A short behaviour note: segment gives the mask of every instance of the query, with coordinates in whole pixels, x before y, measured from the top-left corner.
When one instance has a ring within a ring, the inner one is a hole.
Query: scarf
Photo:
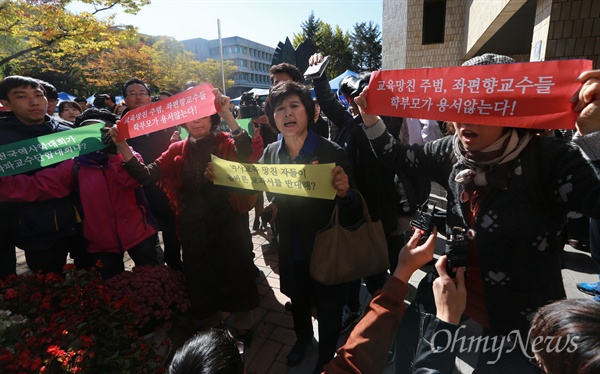
[[[499,167],[515,159],[531,140],[532,136],[531,132],[526,132],[521,135],[516,129],[512,129],[486,148],[480,151],[472,152],[468,152],[461,143],[458,135],[454,136],[453,150],[458,162],[466,165],[467,169],[461,171],[455,176],[455,181],[460,184],[467,185],[472,182],[477,186],[485,186],[489,183],[500,188],[505,189],[507,185],[507,177],[504,168]]]
[[[80,156],[77,157],[76,162],[82,166],[91,167],[96,167],[98,168],[106,166],[108,163],[108,156],[105,152],[97,151],[91,153]]]

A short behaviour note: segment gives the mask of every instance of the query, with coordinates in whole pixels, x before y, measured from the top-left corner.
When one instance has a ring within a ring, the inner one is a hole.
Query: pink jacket
[[[83,235],[87,242],[89,253],[120,253],[133,247],[157,231],[147,223],[145,208],[137,204],[135,189],[142,186],[132,178],[122,165],[123,159],[121,155],[108,155],[108,164],[104,168],[80,166],[78,172],[78,184],[74,183],[74,169],[75,160],[67,160],[52,168],[45,168],[31,176],[21,175],[0,178],[0,201],[7,202],[14,201],[39,201],[68,196],[73,191],[78,190],[83,211]],[[136,155],[140,160],[142,156]]]

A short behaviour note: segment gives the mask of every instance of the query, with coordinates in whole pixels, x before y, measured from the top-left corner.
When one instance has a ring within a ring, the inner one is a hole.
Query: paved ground
[[[267,250],[269,233],[253,236],[255,259],[256,266],[261,270],[257,282],[261,298],[261,305],[256,311],[256,324],[254,328],[254,337],[251,348],[247,349],[246,354],[247,372],[259,374],[299,374],[310,373],[316,362],[317,357],[316,344],[312,345],[307,352],[307,356],[300,366],[289,369],[286,364],[286,357],[295,341],[291,313],[285,310],[284,306],[288,298],[280,292],[277,256],[276,252]],[[567,268],[563,272],[563,277],[568,298],[577,298],[588,297],[576,289],[575,284],[580,281],[589,282],[597,281],[597,269],[590,257],[589,253],[579,251],[567,246],[564,257]],[[175,349],[181,345],[189,335],[188,330],[175,326],[169,333]],[[468,356],[457,360],[457,373],[472,373],[472,361]],[[424,268],[414,274],[411,280],[411,291],[408,297],[409,301],[414,297],[415,287],[428,269]],[[28,272],[23,252],[18,250],[18,274]],[[443,253],[443,240],[438,240],[436,257]],[[367,304],[367,293],[364,285],[361,295],[363,307]],[[386,368],[385,373],[394,373],[393,364]],[[340,337],[339,345],[343,344],[348,334]],[[134,264],[127,258],[126,267],[131,268]],[[315,334],[318,330],[316,326],[317,321],[313,319]],[[319,340],[317,335],[314,340]]]

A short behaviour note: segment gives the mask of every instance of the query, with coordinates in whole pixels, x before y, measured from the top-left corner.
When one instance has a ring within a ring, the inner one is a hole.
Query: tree
[[[316,19],[312,10],[307,21],[301,23],[301,30],[302,30],[299,34],[295,34],[292,41],[292,45],[296,48],[305,40],[311,40],[318,48],[317,39],[317,35],[322,27],[323,23],[320,19]]]
[[[119,4],[125,12],[134,14],[144,5],[148,4],[151,0],[82,0],[83,3],[93,5],[95,11],[76,14],[72,13],[66,8],[73,0],[16,0],[12,1],[4,0],[0,6],[0,67],[5,73],[10,71],[11,67],[7,66],[16,60],[35,52],[53,52],[59,54],[69,54],[75,49],[89,53],[95,52],[112,45],[116,42],[114,30],[113,16],[108,16],[102,21],[95,18],[96,14],[110,9]]]
[[[223,89],[221,70],[221,65],[220,61],[209,58],[206,61],[199,63],[200,66],[197,73],[200,80],[198,81],[211,83],[214,87],[219,88],[222,93]],[[224,60],[224,69],[226,81],[225,80],[226,88],[233,86],[234,82],[232,78],[233,74],[237,69],[233,61],[229,60]]]
[[[184,50],[183,44],[173,38],[167,37],[159,37],[157,41],[150,46],[143,47],[150,56],[153,70],[156,75],[154,79],[153,84],[157,86],[159,90],[167,90],[171,92],[176,92],[180,91],[186,82],[192,80],[197,80],[197,73],[200,69],[200,63],[195,58],[192,53]]]
[[[147,48],[145,43],[131,44],[110,50],[106,50],[101,53],[93,60],[84,66],[84,76],[94,92],[116,92],[120,93],[122,84],[131,77],[136,77],[146,82],[149,86],[153,86],[159,74],[156,71],[157,67],[152,61],[151,51]]]
[[[354,30],[350,35],[350,41],[353,53],[352,63],[353,69],[358,72],[361,71],[370,71],[379,70],[381,67],[381,55],[382,51],[381,40],[381,33],[379,30],[379,26],[370,21],[367,23],[358,23],[354,25]]]
[[[332,52],[330,54],[336,57],[330,62],[327,73],[331,77],[336,77],[352,67],[352,61],[353,53],[350,47],[350,37],[348,32],[343,32],[339,26],[336,26],[330,44]]]

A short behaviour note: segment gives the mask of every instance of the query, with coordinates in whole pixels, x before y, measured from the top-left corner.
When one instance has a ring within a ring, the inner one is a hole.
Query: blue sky
[[[284,41],[286,36],[292,40],[293,34],[299,32],[301,23],[307,20],[312,10],[315,16],[333,27],[339,25],[342,30],[351,32],[355,23],[372,21],[378,25],[381,31],[383,0],[308,0],[302,1],[288,0],[152,0],[152,3],[146,6],[135,16],[126,14],[115,7],[116,23],[135,25],[143,34],[172,36],[178,40],[197,38],[218,39],[217,19],[220,19],[222,37],[239,36],[275,48],[279,41]],[[84,5],[76,4],[68,8],[77,11],[86,9]]]

